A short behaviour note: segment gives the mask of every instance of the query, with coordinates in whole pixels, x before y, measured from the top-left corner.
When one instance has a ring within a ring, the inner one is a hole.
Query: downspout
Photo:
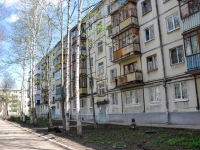
[[[197,109],[199,112],[200,107],[199,109],[199,97],[197,87],[197,83],[196,76],[194,76],[195,80],[195,88],[197,99]]]
[[[170,121],[169,116],[169,105],[167,93],[166,80],[166,73],[164,61],[163,46],[163,44],[161,30],[159,16],[158,4],[158,0],[154,1],[156,2],[156,7],[157,19],[159,34],[160,45],[161,51],[162,64],[163,68],[163,73],[164,77],[163,82],[163,86],[165,90],[166,107],[166,124],[169,124],[169,119]]]

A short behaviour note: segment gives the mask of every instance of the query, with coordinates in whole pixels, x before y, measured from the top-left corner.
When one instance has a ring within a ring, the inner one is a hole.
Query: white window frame
[[[102,62],[98,64],[98,73],[100,74],[104,73],[104,63]]]
[[[182,45],[180,46],[175,47],[171,49],[170,50],[170,64],[173,65],[184,63],[184,55],[183,46]],[[172,63],[172,51],[175,50],[177,55],[177,63]],[[180,61],[179,56],[178,48],[182,47],[180,48],[182,48],[182,61]]]
[[[114,93],[110,94],[110,95],[113,107],[114,106],[118,106],[118,97],[117,99],[118,93]]]
[[[168,33],[178,29],[180,28],[180,20],[178,12],[175,13],[166,18],[166,22],[167,28]],[[169,26],[168,21],[169,18],[172,18],[173,28],[174,29],[169,30]],[[177,27],[175,27],[175,24],[174,15],[177,15],[178,16],[179,26]]]
[[[105,95],[105,86],[106,85],[102,84],[97,85],[99,86],[99,95]]]
[[[73,109],[76,109],[76,100],[74,100],[73,103]]]
[[[153,71],[158,69],[158,64],[157,55],[151,55],[153,56],[147,57],[147,68],[148,72]],[[152,61],[148,61],[148,59],[151,57],[152,59]]]
[[[182,82],[181,82],[173,84],[174,96],[174,102],[183,101],[188,101],[189,100],[188,97],[187,83],[188,82],[184,81]],[[176,98],[176,93],[175,86],[178,85],[179,85],[179,89],[180,87],[179,92],[181,93],[179,93],[181,97],[182,98]],[[186,92],[186,98],[183,98],[183,89],[182,84],[184,83],[186,87],[185,86]]]
[[[90,100],[90,108],[93,108],[93,101],[91,97]]]
[[[80,108],[85,108],[85,106],[84,99],[80,99]]]
[[[88,65],[90,69],[90,66],[93,67],[93,57],[90,57],[89,61],[89,65]]]
[[[92,22],[89,22],[88,25],[88,29],[89,31],[92,30]]]
[[[114,82],[117,77],[117,69],[115,69],[117,68],[110,70],[110,82]]]
[[[160,90],[158,86],[154,87],[150,87],[149,89],[150,103],[161,103]],[[153,98],[152,100],[152,96],[153,94]]]
[[[112,61],[114,60],[113,50],[112,47],[109,47],[109,57],[110,55],[109,60]]]
[[[150,25],[150,26],[144,29],[145,38],[145,42],[148,42],[155,39],[155,36],[154,25]],[[149,38],[147,41],[147,38],[146,31],[148,28],[149,32],[149,36],[148,34]],[[151,29],[152,27],[152,31]],[[153,34],[153,35],[152,36],[152,34]]]
[[[133,90],[129,91],[126,91],[125,94],[125,106],[134,105],[140,105],[139,98],[139,90]]]
[[[60,70],[56,72],[55,75],[55,79],[57,80],[61,78],[61,70]]]
[[[102,41],[98,43],[98,53],[104,52],[103,51],[103,42]]]

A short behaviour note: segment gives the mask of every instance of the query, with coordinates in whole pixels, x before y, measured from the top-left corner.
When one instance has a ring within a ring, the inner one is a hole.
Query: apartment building
[[[86,16],[81,26],[81,31],[80,66],[79,70],[80,74],[80,96],[81,116],[82,120],[93,120],[93,102],[92,97],[94,97],[95,113],[98,122],[123,122],[130,123],[134,121],[138,124],[172,123],[175,124],[200,124],[199,106],[200,84],[199,74],[200,64],[200,57],[199,53],[200,49],[200,0],[177,1],[175,0],[102,0],[99,4],[92,9],[92,13]],[[52,108],[52,115],[61,119],[60,90],[61,79],[60,64],[56,61],[60,60],[59,43],[57,44],[52,52],[49,61],[53,60],[53,66],[51,63],[53,73],[53,77],[50,83],[54,92],[52,92],[51,99],[56,104]],[[76,45],[77,25],[70,30],[70,57],[71,88],[70,96],[71,108],[70,113],[71,119],[76,119],[75,79],[76,65]]]
[[[138,124],[153,123],[195,124],[200,124],[199,119],[199,96],[198,98],[199,88],[198,70],[199,68],[198,54],[199,48],[198,38],[199,16],[199,1],[191,1],[184,5],[184,2],[171,0],[144,0],[110,1],[106,0],[100,2],[92,11],[101,15],[100,20],[97,16],[89,17],[86,22],[87,46],[87,72],[88,76],[87,89],[87,97],[81,110],[83,120],[92,120],[91,84],[93,84],[94,99],[96,116],[98,121],[103,122],[109,121],[118,122],[130,122],[134,119]],[[185,40],[188,35],[184,36],[186,33],[190,33],[196,29],[196,37],[190,37],[190,44]],[[109,27],[107,31],[102,34],[98,34],[98,25]],[[93,82],[89,77],[91,69],[92,70]],[[184,13],[185,17],[182,17],[180,13]],[[194,57],[193,54],[193,47],[195,47]],[[75,110],[72,115],[75,119]],[[73,110],[76,108],[72,106]]]
[[[6,107],[6,105],[5,101],[9,102],[8,103],[8,115],[18,115],[20,114],[21,102],[21,90],[11,90],[5,91],[1,89],[0,90],[0,114],[2,115],[6,113],[7,112],[3,112],[3,107]],[[25,91],[25,96],[24,100],[22,104],[23,110],[25,114],[25,115],[29,115],[29,109],[27,105],[27,104],[29,100],[29,98],[27,96],[27,91]]]

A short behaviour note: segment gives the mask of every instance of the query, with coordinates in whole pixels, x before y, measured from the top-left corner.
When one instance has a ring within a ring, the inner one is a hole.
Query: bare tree
[[[11,90],[15,85],[15,81],[13,77],[9,74],[8,73],[4,73],[0,86],[1,89],[3,93],[0,95],[2,95],[0,99],[2,101],[3,105],[3,114],[4,116],[8,116],[8,111],[9,95],[9,90]]]

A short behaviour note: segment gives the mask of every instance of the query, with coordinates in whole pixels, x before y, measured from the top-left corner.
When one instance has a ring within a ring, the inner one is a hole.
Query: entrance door
[[[101,105],[99,109],[99,121],[102,122],[106,122],[107,121],[106,118],[106,105]]]

